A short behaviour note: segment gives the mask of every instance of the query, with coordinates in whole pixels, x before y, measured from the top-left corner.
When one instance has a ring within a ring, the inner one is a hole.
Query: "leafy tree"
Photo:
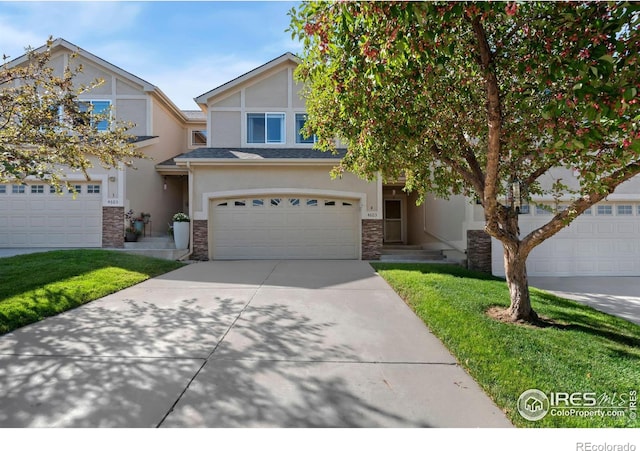
[[[98,80],[89,85],[79,86],[74,85],[74,78],[82,69],[81,65],[74,69],[66,67],[60,76],[50,64],[53,41],[49,40],[42,50],[27,49],[26,61],[20,64],[9,62],[6,55],[0,69],[0,183],[22,182],[29,176],[46,181],[59,189],[64,183],[64,173],[69,170],[82,172],[89,180],[87,170],[97,163],[108,168],[118,167],[119,163],[130,164],[133,158],[141,157],[132,144],[132,137],[126,134],[131,125],[112,122],[109,111],[95,112],[78,101],[78,96],[89,91],[103,82]],[[107,130],[98,130],[98,125],[107,123]]]
[[[503,244],[506,277],[512,301],[507,313],[512,320],[536,321],[537,316],[530,303],[525,259],[532,249],[565,227],[590,206],[606,198],[616,187],[640,172],[640,138],[638,100],[640,73],[639,5],[634,3],[566,2],[480,3],[384,2],[306,2],[291,11],[291,32],[305,45],[296,76],[305,83],[309,119],[305,130],[318,136],[318,148],[332,151],[336,137],[348,144],[348,151],[335,173],[348,170],[371,179],[379,170],[387,180],[406,176],[406,189],[419,192],[421,200],[428,191],[442,197],[460,193],[479,199],[485,212],[485,230]],[[517,201],[513,201],[513,187],[520,187],[525,198],[550,192],[570,201],[567,209],[551,215],[549,222],[523,237],[519,234]],[[541,176],[563,167],[578,175],[573,187],[559,180],[550,188],[541,183]]]

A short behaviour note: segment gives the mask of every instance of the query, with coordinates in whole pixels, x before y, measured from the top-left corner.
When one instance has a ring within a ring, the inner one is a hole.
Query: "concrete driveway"
[[[627,319],[629,321],[640,324],[640,277],[529,277],[530,286],[540,288],[562,297],[578,301],[598,310]]]
[[[510,427],[509,421],[395,293],[364,261],[248,261],[197,263],[0,337],[0,427],[479,427]]]

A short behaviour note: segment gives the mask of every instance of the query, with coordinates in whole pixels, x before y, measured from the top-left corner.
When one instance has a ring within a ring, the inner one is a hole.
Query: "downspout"
[[[193,191],[192,187],[193,183],[193,174],[191,166],[190,161],[187,161],[188,179],[188,192],[189,212],[190,224],[189,231],[190,235],[189,240],[189,252],[185,255],[180,258],[179,257],[179,261],[187,260],[193,253],[193,224],[194,220],[193,215],[193,197],[192,195]]]

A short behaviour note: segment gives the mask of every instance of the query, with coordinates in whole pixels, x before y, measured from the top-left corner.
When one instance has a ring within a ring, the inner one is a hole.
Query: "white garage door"
[[[212,200],[210,209],[212,216],[210,234],[213,238],[213,259],[355,259],[359,258],[360,240],[360,218],[358,201],[354,200],[285,196],[264,196],[266,197]]]
[[[533,250],[527,262],[528,275],[536,276],[640,276],[640,203],[609,203],[594,206],[578,218],[569,226]],[[529,214],[520,216],[520,226],[522,236],[547,222],[550,217],[548,211],[539,208]],[[504,275],[502,245],[493,239],[492,253],[493,257],[493,272],[497,275]]]
[[[102,205],[100,184],[78,184],[74,187],[78,193],[75,199],[65,190],[64,194],[59,195],[52,191],[48,185],[0,185],[0,247],[100,247],[102,239]]]

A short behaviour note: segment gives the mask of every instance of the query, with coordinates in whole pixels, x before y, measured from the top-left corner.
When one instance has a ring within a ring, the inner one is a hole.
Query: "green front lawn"
[[[640,391],[640,326],[536,289],[531,289],[533,308],[548,321],[547,327],[535,327],[503,323],[489,317],[485,312],[492,306],[509,306],[509,296],[505,281],[450,265],[374,263],[374,267],[412,308],[430,329],[437,336],[515,425],[525,427],[640,427],[640,420],[630,418],[627,411],[624,418],[583,418],[575,416],[553,416],[550,411],[541,421],[533,422],[522,418],[516,409],[518,397],[526,390],[536,388],[548,394],[552,392],[595,392],[598,398],[605,393],[616,403],[622,401],[627,407],[631,391]]]
[[[0,335],[20,327],[62,312],[156,276],[178,268],[184,264],[178,262],[133,255],[120,252],[99,250],[64,250],[0,258]]]

